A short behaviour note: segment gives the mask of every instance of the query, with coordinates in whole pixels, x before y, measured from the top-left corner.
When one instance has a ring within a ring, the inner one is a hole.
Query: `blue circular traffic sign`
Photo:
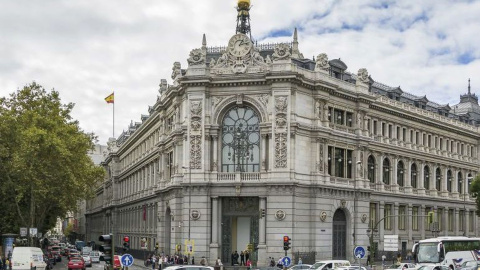
[[[361,259],[365,257],[365,248],[361,246],[356,246],[354,250],[354,256],[357,258]]]
[[[132,265],[133,265],[134,259],[132,255],[128,254],[124,254],[123,256],[122,254],[120,261],[123,266],[128,267]]]
[[[282,261],[283,266],[288,267],[291,263],[291,258],[287,256],[286,256],[284,257],[283,257],[281,261]]]

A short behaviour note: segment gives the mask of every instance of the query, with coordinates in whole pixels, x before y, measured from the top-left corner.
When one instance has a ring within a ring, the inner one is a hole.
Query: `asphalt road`
[[[54,266],[53,270],[68,270],[67,263],[68,263],[68,259],[66,257],[62,257],[62,261],[61,262],[57,262]],[[130,267],[128,267],[128,270],[143,270],[147,269],[147,268],[143,266],[143,261],[134,261],[134,264]],[[104,268],[105,262],[101,262],[99,263],[94,263],[93,262],[92,267],[87,267],[86,270],[103,270]]]

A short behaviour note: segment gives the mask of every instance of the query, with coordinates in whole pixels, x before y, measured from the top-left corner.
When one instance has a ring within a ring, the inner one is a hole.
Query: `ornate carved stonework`
[[[192,169],[201,169],[202,151],[201,145],[202,145],[202,101],[191,101],[190,106],[191,119],[190,122],[190,165]]]
[[[275,168],[286,168],[287,166],[287,134],[285,133],[277,133],[275,136]]]
[[[263,72],[267,70],[267,65],[264,59],[260,54],[259,50],[255,48],[249,38],[243,34],[236,34],[231,38],[226,52],[223,53],[222,56],[217,59],[217,61],[211,60],[210,65],[212,74],[229,74],[253,72]]]
[[[319,167],[319,171],[322,172],[324,168],[323,167],[324,162],[323,161],[323,157],[324,149],[323,151],[324,145],[323,143],[320,143],[320,158],[319,162],[320,166]]]
[[[280,221],[285,219],[286,216],[286,212],[283,210],[277,210],[275,213],[275,218]]]
[[[274,49],[274,53],[272,55],[273,61],[284,60],[290,59],[291,57],[290,47],[289,45],[284,43],[279,43],[281,44],[276,45]]]
[[[204,65],[206,62],[206,53],[204,50],[200,49],[195,49],[191,51],[188,59],[187,59],[189,66]]]
[[[275,104],[274,102],[275,110],[275,163],[275,168],[287,168],[287,137],[288,131],[287,118],[288,98],[285,96],[279,96],[275,98]]]
[[[322,53],[318,55],[316,61],[315,71],[326,70],[330,67],[328,62],[328,58],[327,54],[323,53]]]
[[[265,94],[261,95],[256,96],[259,101],[266,107],[268,103],[268,99],[269,95]]]
[[[171,77],[174,81],[177,77],[177,76],[181,75],[181,63],[179,62],[174,62],[172,69],[172,73]]]
[[[215,96],[213,97],[212,98],[212,107],[214,108],[225,98],[223,97],[219,97]]]
[[[369,76],[368,72],[366,68],[362,68],[358,70],[358,75],[357,73],[358,79],[359,81],[363,83],[368,84],[369,82]]]

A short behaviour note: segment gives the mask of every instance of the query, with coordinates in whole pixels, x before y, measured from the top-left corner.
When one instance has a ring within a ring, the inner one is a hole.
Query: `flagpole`
[[[115,106],[115,101],[114,99],[113,106],[113,131],[112,129],[113,138],[115,138],[115,116],[114,118],[115,112],[114,108]],[[113,93],[114,95],[114,92]]]

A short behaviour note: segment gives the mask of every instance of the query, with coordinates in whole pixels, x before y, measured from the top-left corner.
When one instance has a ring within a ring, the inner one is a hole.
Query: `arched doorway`
[[[333,216],[332,233],[333,231],[332,238],[332,259],[347,259],[346,252],[346,248],[347,238],[346,240],[347,232],[347,221],[346,216],[343,210],[337,209]]]
[[[172,232],[171,223],[172,219],[170,206],[168,207],[165,214],[165,226],[164,251],[163,251],[165,255],[170,255],[171,249],[171,230]]]

